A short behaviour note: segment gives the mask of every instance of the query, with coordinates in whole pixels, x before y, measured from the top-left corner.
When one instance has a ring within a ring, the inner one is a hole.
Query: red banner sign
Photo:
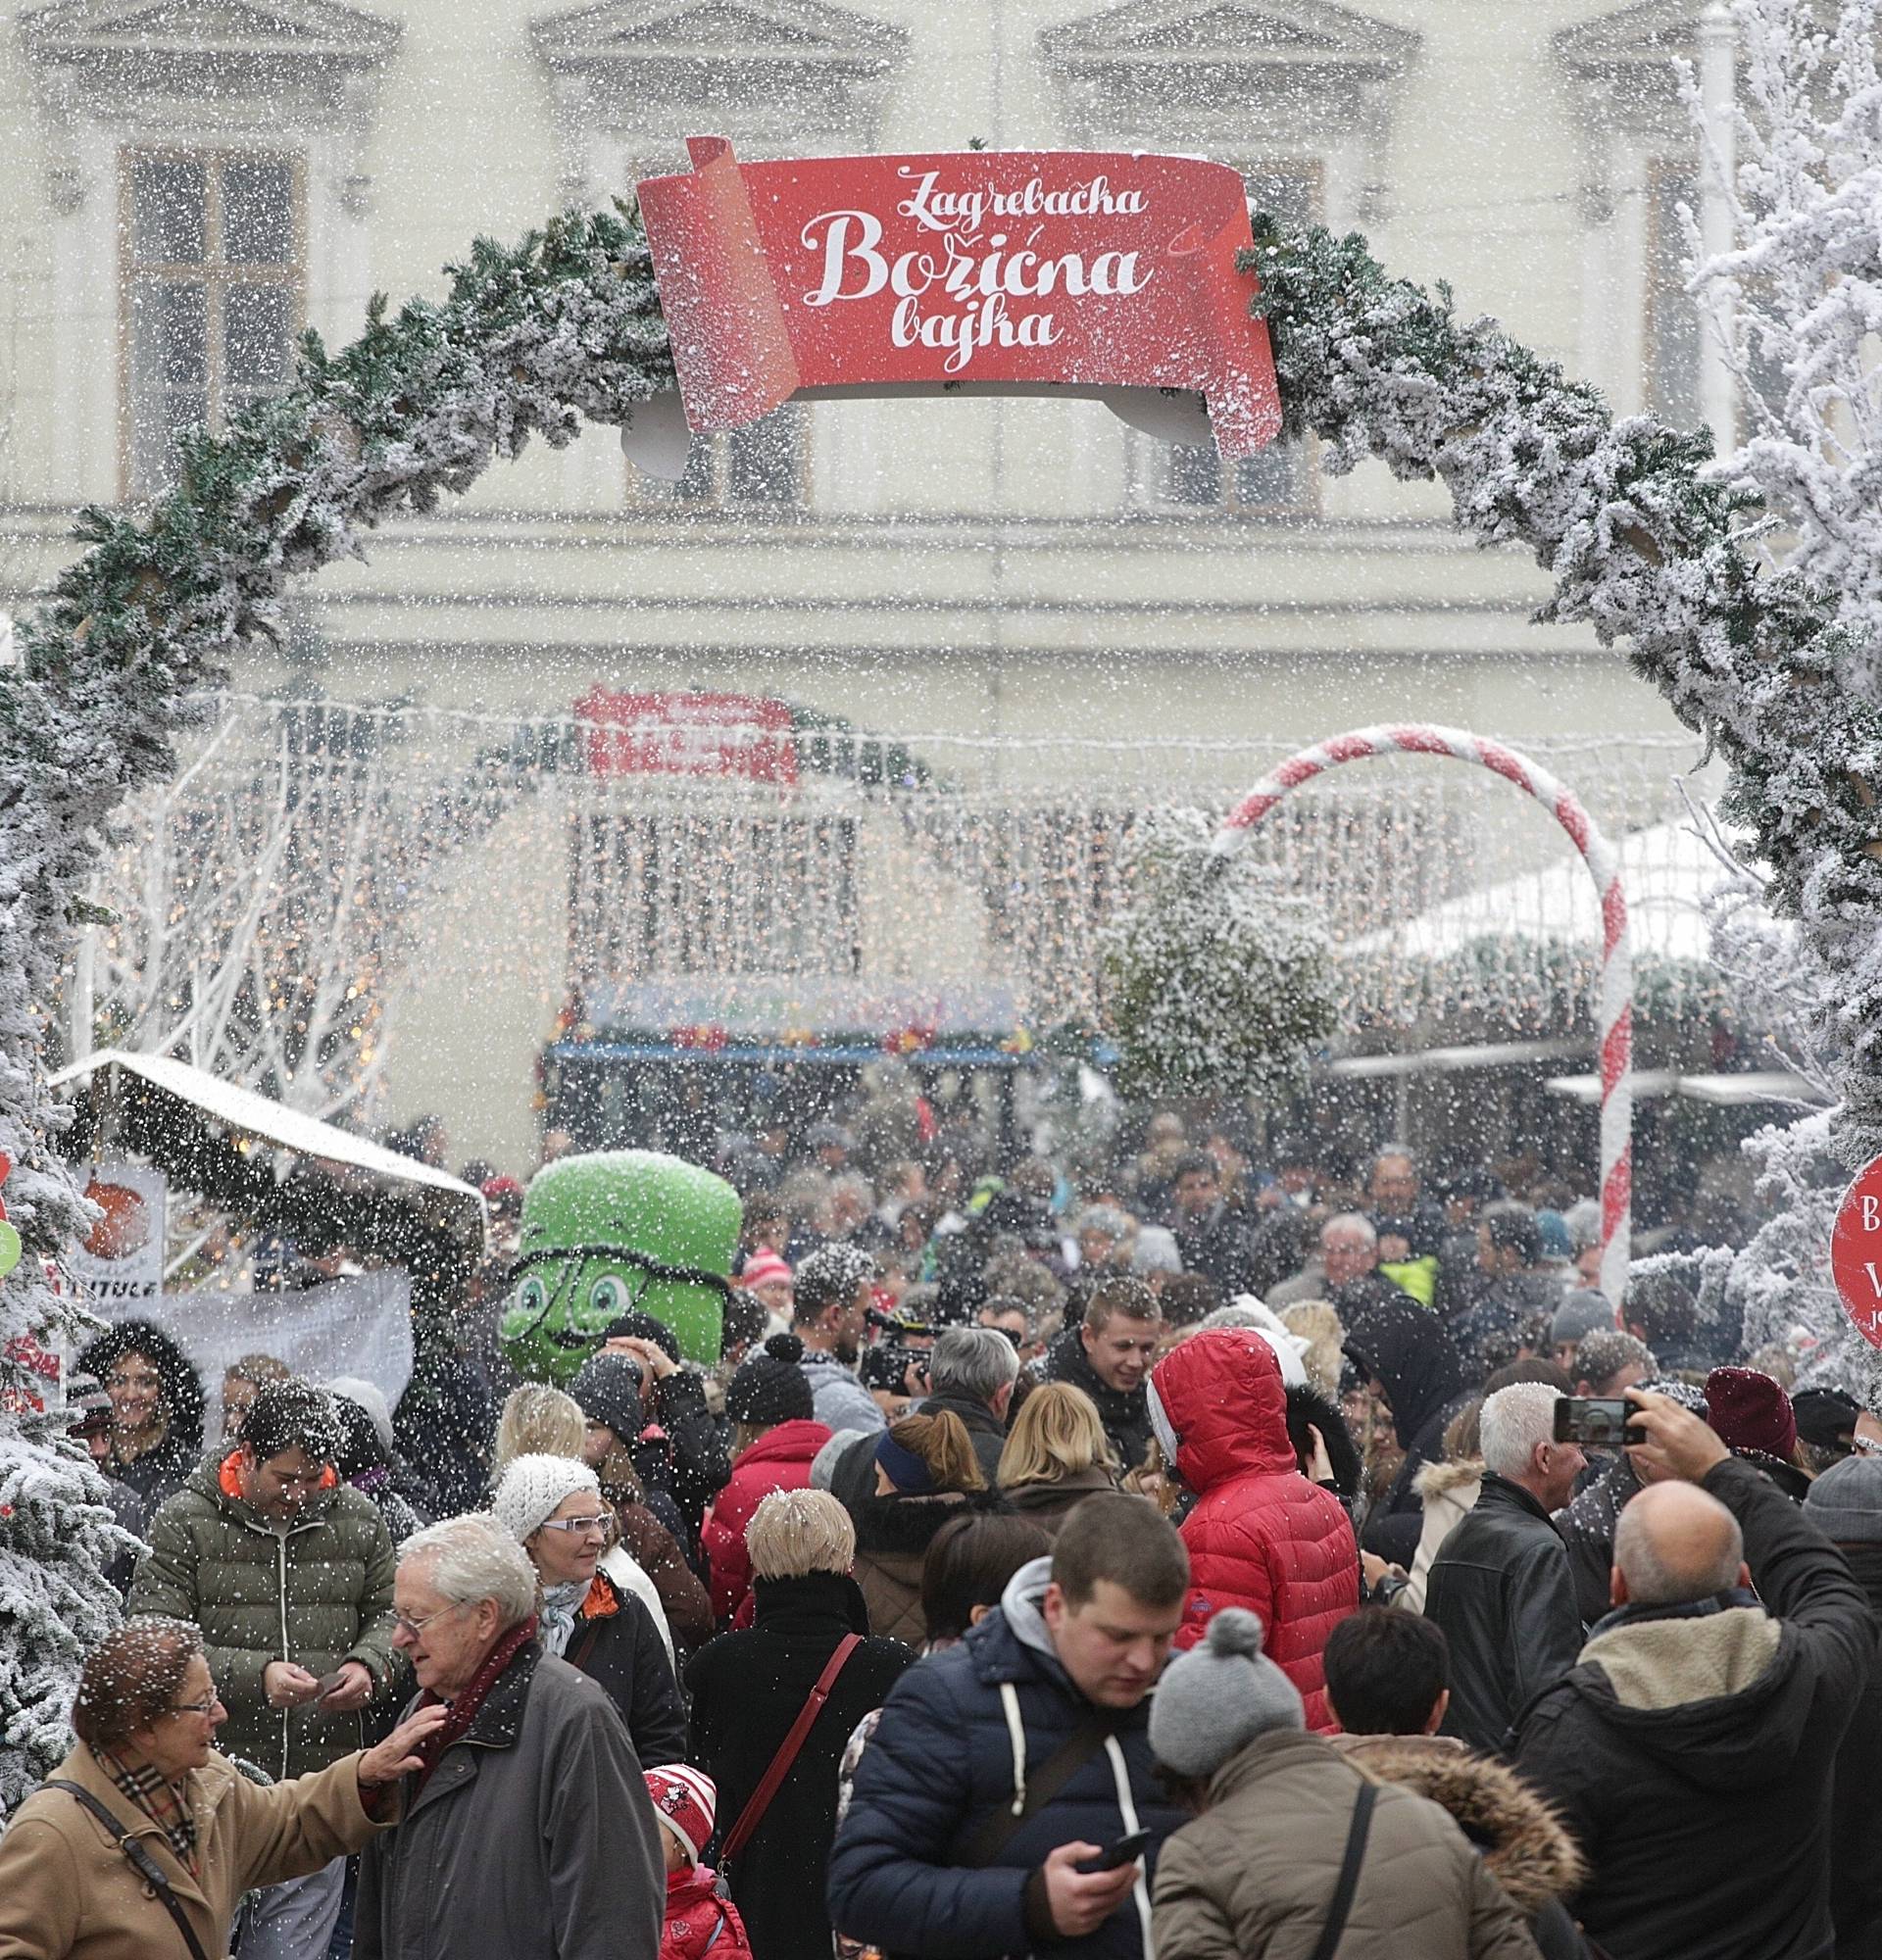
[[[1850,1187],[1839,1209],[1831,1237],[1831,1265],[1835,1287],[1856,1328],[1871,1344],[1882,1348],[1882,1158],[1870,1163]]]
[[[575,704],[575,714],[585,724],[586,763],[592,773],[604,776],[638,773],[726,777],[779,785],[794,785],[798,779],[794,733],[788,707],[782,701],[732,693],[624,693],[596,688]]]
[[[748,424],[803,391],[876,393],[904,387],[1136,387],[1203,392],[1219,453],[1239,458],[1259,451],[1279,430],[1280,413],[1266,327],[1248,314],[1259,283],[1234,263],[1253,244],[1242,178],[1226,166],[1155,154],[990,151],[737,164],[725,138],[690,138],[692,173],[646,179],[637,187],[688,421],[696,432]]]

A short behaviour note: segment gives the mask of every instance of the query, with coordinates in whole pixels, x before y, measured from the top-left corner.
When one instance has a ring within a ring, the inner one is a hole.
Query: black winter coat
[[[1213,1282],[1224,1302],[1255,1289],[1256,1260],[1253,1235],[1243,1217],[1218,1200],[1207,1214],[1193,1221],[1172,1217],[1170,1227],[1186,1271],[1201,1272]]]
[[[1642,1487],[1629,1459],[1623,1453],[1576,1495],[1556,1520],[1557,1528],[1567,1551],[1578,1609],[1584,1622],[1592,1626],[1610,1611],[1613,1539],[1619,1512]]]
[[[1547,1272],[1517,1272],[1495,1280],[1465,1310],[1449,1321],[1449,1332],[1467,1368],[1481,1378],[1514,1358],[1530,1322],[1553,1311],[1563,1297],[1560,1283]]]
[[[989,1490],[996,1486],[999,1461],[1007,1440],[1007,1427],[986,1404],[966,1397],[937,1394],[929,1396],[916,1406],[916,1413],[930,1414],[946,1411],[955,1414],[966,1429],[977,1461]]]
[[[1407,1454],[1385,1496],[1368,1511],[1361,1540],[1363,1549],[1411,1568],[1422,1528],[1422,1502],[1415,1489],[1416,1474],[1426,1462],[1441,1460],[1444,1429],[1475,1391],[1456,1348],[1434,1313],[1405,1296],[1379,1301],[1349,1322],[1344,1350],[1364,1373],[1380,1382],[1392,1413],[1396,1438]]]
[[[1843,1557],[1766,1478],[1735,1459],[1715,1466],[1703,1487],[1736,1513],[1759,1598],[1738,1591],[1684,1606],[1624,1608],[1602,1621],[1569,1676],[1541,1694],[1518,1720],[1516,1769],[1556,1804],[1589,1861],[1593,1875],[1574,1905],[1588,1935],[1617,1960],[1830,1960],[1830,1799],[1837,1750],[1868,1680],[1876,1644],[1876,1620]]]
[[[1489,1754],[1501,1749],[1513,1720],[1535,1695],[1574,1667],[1582,1644],[1582,1621],[1575,1599],[1567,1553],[1547,1511],[1526,1490],[1487,1471],[1476,1503],[1445,1540],[1430,1569],[1422,1613],[1443,1631],[1449,1643],[1452,1693],[1442,1732]]]
[[[899,1681],[858,1767],[851,1803],[830,1859],[830,1916],[846,1934],[918,1960],[978,1960],[1034,1951],[1023,1909],[1027,1879],[1052,1849],[1070,1840],[1111,1843],[1129,1830],[1111,1754],[1103,1747],[1009,1838],[992,1865],[974,1869],[957,1862],[987,1816],[1013,1800],[1018,1771],[1001,1687],[1012,1686],[1023,1731],[1025,1763],[1035,1776],[1092,1710],[1049,1647],[1038,1606],[1051,1562],[1042,1558],[1016,1572],[1001,1604],[959,1643],[925,1659]],[[1154,1834],[1144,1861],[1149,1882],[1164,1840],[1188,1819],[1157,1782],[1148,1740],[1148,1698],[1133,1709],[1111,1712],[1136,1822]],[[1145,1943],[1135,1903],[1128,1898],[1097,1932],[1083,1938],[1051,1942],[1052,1960],[1142,1960]]]
[[[1109,1388],[1096,1374],[1083,1348],[1079,1326],[1067,1327],[1050,1346],[1038,1369],[1043,1380],[1068,1382],[1091,1397],[1121,1468],[1126,1471],[1140,1466],[1148,1455],[1152,1435],[1145,1386],[1126,1392]]]
[[[860,1590],[850,1578],[819,1572],[801,1579],[756,1582],[754,1626],[716,1638],[694,1655],[684,1671],[692,1698],[692,1759],[718,1782],[718,1835],[728,1836],[842,1637],[868,1632],[867,1612]],[[755,1834],[726,1869],[731,1893],[745,1921],[756,1960],[830,1960],[830,1926],[824,1905],[826,1862],[835,1820],[838,1768],[850,1736],[864,1716],[881,1705],[893,1683],[916,1656],[899,1642],[867,1638],[852,1654]]]
[[[670,1446],[669,1489],[682,1519],[689,1521],[695,1536],[701,1515],[729,1480],[731,1464],[726,1439],[707,1404],[703,1375],[682,1367],[659,1380],[654,1389],[652,1417],[667,1433]]]
[[[1836,1760],[1831,1829],[1831,1907],[1836,1936],[1835,1960],[1882,1960],[1882,1861],[1876,1854],[1874,1777],[1882,1760],[1882,1663],[1877,1663],[1853,1713]],[[1862,1544],[1840,1547],[1855,1577],[1878,1615],[1882,1617],[1882,1544]]]
[[[642,1599],[616,1588],[605,1573],[598,1573],[572,1632],[564,1658],[604,1689],[619,1712],[643,1768],[684,1761],[689,1742],[686,1717],[663,1639]]]

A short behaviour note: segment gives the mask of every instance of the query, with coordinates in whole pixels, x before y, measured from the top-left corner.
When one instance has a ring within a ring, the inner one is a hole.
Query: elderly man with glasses
[[[615,1704],[593,1681],[544,1647],[536,1571],[511,1532],[493,1516],[452,1518],[416,1534],[401,1546],[393,1634],[421,1688],[416,1709],[446,1708],[445,1721],[418,1746],[419,1765],[404,1778],[400,1829],[369,1844],[362,1858],[354,1945],[355,1960],[417,1960],[420,1955],[503,1955],[505,1960],[647,1960],[659,1951],[666,1891],[665,1861],[641,1767]]]
[[[645,1603],[598,1568],[608,1543],[610,1518],[595,1470],[579,1459],[525,1452],[507,1465],[491,1503],[494,1516],[514,1535],[535,1569],[542,1589],[540,1640],[546,1650],[568,1660],[603,1688],[617,1706],[643,1767],[656,1767],[685,1757],[688,1726],[667,1646]]]
[[[317,1870],[360,1847],[395,1816],[390,1786],[421,1762],[417,1748],[447,1719],[443,1709],[421,1710],[371,1750],[347,1754],[321,1772],[260,1788],[213,1745],[227,1713],[216,1687],[199,1629],[175,1620],[144,1616],[114,1632],[86,1658],[72,1718],[79,1741],[49,1780],[19,1808],[0,1842],[0,1952],[52,1959],[109,1953],[170,1954],[194,1948],[206,1955],[227,1953],[231,1919],[244,1892]]]

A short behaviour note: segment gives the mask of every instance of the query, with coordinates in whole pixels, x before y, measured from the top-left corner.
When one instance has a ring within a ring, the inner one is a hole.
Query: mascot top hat
[[[726,1180],[676,1157],[654,1152],[632,1151],[566,1156],[544,1166],[527,1187],[512,1293],[499,1329],[503,1350],[520,1375],[565,1386],[600,1345],[609,1324],[630,1308],[649,1313],[673,1331],[685,1358],[710,1367],[719,1356],[722,1307],[742,1215],[741,1200]]]

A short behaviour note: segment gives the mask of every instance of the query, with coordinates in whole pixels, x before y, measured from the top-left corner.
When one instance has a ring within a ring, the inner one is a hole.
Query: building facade
[[[18,611],[65,560],[76,507],[148,498],[169,480],[178,428],[223,419],[285,377],[302,327],[339,345],[360,331],[370,294],[432,293],[476,233],[512,238],[565,205],[602,206],[646,175],[683,168],[688,133],[724,133],[742,157],[992,146],[1178,150],[1232,163],[1261,206],[1365,232],[1388,269],[1454,292],[1630,410],[1698,420],[1705,348],[1682,283],[1679,204],[1698,193],[1701,148],[1679,100],[1676,62],[1696,53],[1699,8],[1685,0],[964,0],[942,9],[903,0],[615,0],[574,8],[419,0],[371,12],[332,0],[60,0],[14,11],[0,47],[0,608]],[[453,510],[385,527],[366,564],[334,568],[296,599],[290,643],[255,653],[236,682],[250,694],[310,685],[347,705],[402,699],[496,718],[565,715],[593,688],[778,697],[882,736],[936,738],[965,786],[1088,781],[1140,747],[1129,793],[1157,792],[1156,741],[1193,744],[1180,788],[1226,795],[1252,752],[1408,712],[1521,740],[1672,735],[1659,699],[1585,631],[1529,623],[1547,581],[1515,554],[1479,552],[1452,532],[1442,493],[1368,469],[1334,477],[1309,445],[1238,465],[1137,435],[1093,403],[983,399],[797,404],[748,430],[698,441],[678,485],[642,477],[608,429],[491,472]],[[494,967],[449,933],[406,1004],[407,1057],[387,1079],[395,1112],[444,1106],[460,1145],[518,1158],[528,1148],[527,1066],[567,991],[564,841],[535,809],[470,879],[491,920],[528,920]]]

